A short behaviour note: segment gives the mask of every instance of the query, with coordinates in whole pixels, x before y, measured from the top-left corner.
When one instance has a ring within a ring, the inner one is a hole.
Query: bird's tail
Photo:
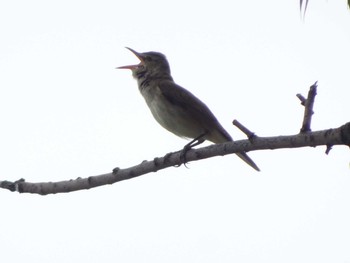
[[[237,152],[237,156],[238,156],[249,165],[257,171],[260,171],[259,167],[255,164],[253,160],[246,154],[248,153],[242,152],[238,153]]]
[[[212,132],[207,137],[206,139],[215,143],[223,143],[229,141],[233,141],[232,137],[228,134],[224,128],[217,122],[216,125],[217,125],[217,129],[216,129]],[[253,160],[244,152],[238,152],[240,153],[236,153],[240,158],[257,171],[260,171],[259,167],[255,164]]]

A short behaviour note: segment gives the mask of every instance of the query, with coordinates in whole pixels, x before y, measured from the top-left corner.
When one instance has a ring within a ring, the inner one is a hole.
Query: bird
[[[199,99],[189,91],[175,83],[171,75],[169,62],[164,54],[153,51],[140,53],[128,47],[125,47],[129,50],[140,60],[140,64],[123,66],[117,67],[117,69],[128,69],[132,71],[133,78],[137,80],[138,88],[151,112],[156,121],[164,128],[177,136],[188,139],[194,139],[184,147],[189,149],[207,140],[215,144],[228,142],[233,140],[229,133],[223,127],[205,103]],[[237,153],[240,158],[257,171],[261,171],[258,167],[245,151]]]

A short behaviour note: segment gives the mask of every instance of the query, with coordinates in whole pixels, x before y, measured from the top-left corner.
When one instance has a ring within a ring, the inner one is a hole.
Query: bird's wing
[[[162,95],[172,104],[176,107],[180,107],[186,111],[190,115],[192,119],[195,119],[202,124],[204,129],[210,131],[214,131],[218,135],[213,134],[211,135],[217,137],[222,137],[219,139],[212,142],[218,143],[217,142],[231,141],[233,139],[231,137],[221,125],[218,121],[214,115],[206,105],[189,91],[183,88],[172,81],[161,81],[158,85]]]

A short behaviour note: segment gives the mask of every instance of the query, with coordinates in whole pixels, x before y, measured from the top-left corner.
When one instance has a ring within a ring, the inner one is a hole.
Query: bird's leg
[[[205,133],[202,134],[195,138],[187,144],[186,144],[181,152],[180,157],[181,160],[184,165],[186,166],[187,161],[186,159],[186,155],[189,150],[198,145],[199,145],[205,141],[204,136],[207,134]]]

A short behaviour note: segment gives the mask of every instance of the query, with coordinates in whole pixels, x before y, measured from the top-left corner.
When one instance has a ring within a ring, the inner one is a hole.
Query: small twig
[[[306,99],[304,107],[305,107],[304,114],[303,122],[302,127],[300,131],[301,133],[310,132],[311,130],[311,121],[313,113],[313,107],[315,99],[315,97],[317,94],[317,80],[310,88],[307,99]]]
[[[308,0],[305,1],[304,10],[303,9],[303,5],[304,1],[302,0],[300,0],[300,12],[302,19],[305,19],[305,16],[308,4]]]
[[[332,148],[332,145],[327,145],[327,147],[325,153],[326,154],[328,155]]]
[[[301,105],[305,106],[306,99],[303,95],[299,94],[296,94],[296,95],[299,99],[301,101]]]
[[[249,140],[252,140],[255,136],[256,138],[256,135],[243,125],[237,120],[235,118],[232,123],[239,129],[244,133],[246,134]]]

